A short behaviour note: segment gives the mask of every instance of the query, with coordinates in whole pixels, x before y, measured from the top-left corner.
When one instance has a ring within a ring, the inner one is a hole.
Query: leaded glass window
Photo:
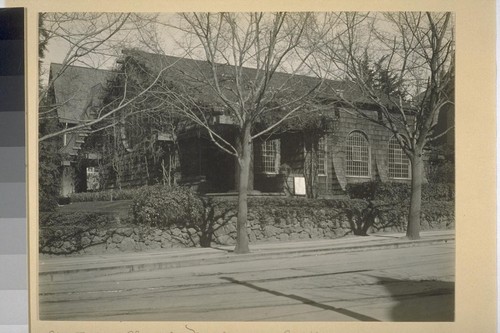
[[[362,177],[366,177],[370,176],[370,151],[368,142],[366,138],[362,133],[358,132],[352,132],[348,137],[346,141],[346,175],[349,176]]]

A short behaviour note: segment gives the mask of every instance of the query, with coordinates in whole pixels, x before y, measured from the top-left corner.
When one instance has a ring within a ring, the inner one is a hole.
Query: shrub
[[[453,183],[455,180],[455,165],[453,161],[447,160],[439,160],[437,161],[431,161],[427,167],[427,177],[429,182],[438,183]]]
[[[423,186],[422,196],[422,200],[427,201],[453,201],[455,198],[455,189],[454,184],[450,183],[428,183]]]
[[[196,193],[189,189],[181,187],[171,187],[160,185],[139,188],[133,200],[133,203],[131,207],[132,213],[135,223],[163,228],[167,228],[173,225],[182,225],[197,224],[202,219],[204,212],[204,208],[202,200]]]
[[[60,248],[65,243],[72,244],[57,252],[61,254],[69,254],[81,250],[73,244],[75,239],[81,239],[84,233],[96,229],[105,229],[111,227],[116,223],[113,215],[100,213],[92,213],[74,212],[70,213],[52,212],[48,213],[40,213],[39,220],[40,227],[39,238],[39,249],[54,247]]]
[[[401,183],[392,183],[370,182],[364,182],[366,183],[352,184],[348,184],[346,190],[350,198],[356,199],[375,200],[379,200],[387,202],[396,201],[404,201],[409,199],[411,191],[409,184]]]
[[[270,197],[250,197],[248,203],[249,211],[248,220],[251,226],[259,225],[262,230],[268,225],[277,226],[283,229],[291,227],[298,229],[298,225],[290,226],[296,223],[305,228],[325,223],[331,223],[331,229],[337,236],[351,233],[357,235],[365,235],[378,231],[403,232],[406,227],[409,208],[409,201],[393,200],[389,201],[354,199],[312,199],[268,196]],[[449,201],[428,201],[422,203],[422,230],[448,228],[454,224],[454,203]],[[221,197],[214,200],[217,204],[217,211],[225,210],[223,221],[229,221],[236,215],[237,201],[234,197]],[[447,222],[446,227],[441,223]],[[222,226],[227,222],[221,222]]]
[[[55,137],[39,142],[39,161],[38,166],[39,176],[38,180],[39,184],[39,203],[40,211],[50,212],[56,210],[58,204],[57,199],[59,195],[59,185],[62,169],[61,167],[62,157],[59,151],[61,147],[61,141],[59,138]],[[61,129],[61,124],[57,121],[57,117],[48,116],[40,118],[39,127],[39,133],[40,137],[46,134],[56,132]]]
[[[402,183],[393,183],[367,182],[366,183],[352,184],[347,185],[346,191],[350,198],[369,200],[378,200],[386,202],[401,202],[408,201],[411,196],[411,188],[410,184]],[[447,183],[429,183],[422,186],[422,201],[453,201],[455,197],[454,185]]]
[[[58,205],[67,205],[71,203],[71,199],[68,197],[59,197],[57,200]]]
[[[126,200],[132,200],[138,192],[138,189],[134,188],[132,189],[117,189],[109,190],[94,192],[88,192],[74,193],[70,195],[71,202],[78,202],[101,201]]]
[[[41,184],[40,186],[39,197],[39,210],[45,212],[51,212],[55,211],[58,205],[57,198],[57,196],[52,194],[48,193],[48,191],[43,189]]]
[[[75,212],[41,212],[39,217],[39,221],[40,227],[61,227],[59,228],[68,227],[94,227],[99,226],[108,225],[114,221],[115,219],[113,215],[104,213],[97,213]]]

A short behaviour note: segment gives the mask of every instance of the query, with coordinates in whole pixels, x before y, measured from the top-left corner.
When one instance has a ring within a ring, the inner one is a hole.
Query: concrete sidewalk
[[[286,257],[307,256],[340,252],[366,251],[376,249],[421,246],[455,241],[455,230],[442,230],[440,231],[427,231],[421,232],[421,239],[412,241],[407,239],[403,233],[382,233],[365,236],[349,236],[344,238],[286,242],[250,244],[251,253],[242,255],[231,253],[235,246],[226,246],[207,248],[193,248],[167,249],[151,252],[122,253],[103,255],[92,255],[77,257],[59,257],[41,258],[39,268],[40,282],[59,281],[74,279],[84,279],[119,273],[156,270],[201,265]]]

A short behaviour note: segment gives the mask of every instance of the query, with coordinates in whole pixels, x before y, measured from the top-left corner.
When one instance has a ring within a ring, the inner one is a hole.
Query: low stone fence
[[[162,248],[208,246],[213,245],[235,245],[236,231],[236,200],[212,200],[203,221],[181,225],[175,225],[163,230],[146,226],[135,225],[129,221],[119,221],[114,217],[101,218],[101,223],[85,223],[90,217],[77,217],[83,221],[71,225],[69,217],[63,225],[57,222],[55,217],[46,217],[49,221],[40,226],[40,252],[47,254],[67,254],[127,252],[153,250]],[[361,200],[314,200],[287,198],[257,199],[249,200],[248,229],[250,243],[258,242],[337,238],[352,234],[361,235],[379,232],[404,232],[407,222],[407,206],[388,203],[371,203]],[[421,230],[454,229],[454,204],[450,202],[423,203],[422,213]]]

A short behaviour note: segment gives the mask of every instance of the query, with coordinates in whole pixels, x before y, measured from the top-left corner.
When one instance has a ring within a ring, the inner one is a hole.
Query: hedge
[[[261,226],[282,224],[284,220],[288,221],[293,220],[298,221],[301,225],[305,222],[315,224],[324,221],[333,221],[337,228],[347,229],[338,234],[353,232],[353,234],[362,235],[379,230],[402,232],[406,229],[409,206],[409,201],[392,201],[353,199],[309,199],[303,198],[253,197],[248,200],[249,211],[248,219],[249,223],[257,223]],[[450,228],[454,226],[454,202],[448,201],[423,201],[422,206],[422,230]],[[230,218],[236,218],[237,201],[220,198],[213,202],[216,212],[226,211],[224,220],[218,223],[224,223]]]
[[[373,200],[378,200],[387,202],[402,201],[406,201],[410,199],[411,193],[411,185],[404,183],[393,183],[367,182],[366,183],[352,184],[347,185],[346,191],[350,198],[356,199]],[[422,201],[454,201],[455,197],[455,189],[454,184],[448,183],[428,183],[422,185]]]
[[[172,187],[159,185],[145,187],[139,188],[135,194],[131,210],[134,221],[138,224],[153,226],[162,228],[166,228],[176,224],[197,224],[202,218],[204,214],[204,206],[200,196],[193,191],[187,188],[178,186]]]
[[[101,201],[126,200],[131,200],[141,191],[142,187],[141,188],[125,189],[117,189],[107,190],[96,192],[88,192],[74,193],[70,195],[71,202],[78,202]]]

